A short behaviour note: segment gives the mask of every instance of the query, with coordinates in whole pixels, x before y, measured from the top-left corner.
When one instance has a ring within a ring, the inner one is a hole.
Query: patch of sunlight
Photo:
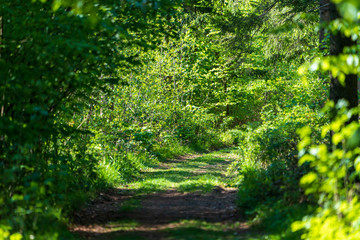
[[[165,178],[150,178],[142,181],[133,183],[134,184],[129,185],[129,189],[137,190],[141,190],[141,192],[145,193],[163,191],[169,189],[174,188],[176,184],[173,182]]]
[[[191,192],[200,190],[204,192],[208,192],[212,191],[215,186],[224,185],[222,184],[224,183],[217,178],[212,177],[214,176],[209,175],[205,175],[198,178],[199,179],[188,180],[183,182],[178,185],[177,189],[182,192]]]
[[[105,225],[104,224],[104,228],[111,229],[111,231],[129,231],[134,230],[141,225],[137,222],[133,220],[119,220],[121,221],[110,222]]]
[[[230,165],[228,153],[215,152],[187,159],[185,158],[180,158],[176,160],[163,161],[160,166],[144,169],[141,178],[127,185],[129,189],[138,190],[140,194],[167,190],[176,189],[182,192],[202,191],[207,192],[211,191],[216,186],[230,186],[233,182],[232,176],[226,174],[227,169]]]

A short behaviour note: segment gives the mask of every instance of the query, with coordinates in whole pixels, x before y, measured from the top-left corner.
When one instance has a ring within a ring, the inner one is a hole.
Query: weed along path
[[[208,240],[215,239],[250,239],[248,227],[241,219],[236,207],[237,190],[230,187],[232,177],[226,175],[227,168],[235,157],[229,149],[207,154],[185,156],[172,160],[165,161],[156,167],[146,169],[138,180],[126,185],[100,194],[98,198],[81,210],[75,213],[75,222],[71,230],[81,239],[204,239]]]

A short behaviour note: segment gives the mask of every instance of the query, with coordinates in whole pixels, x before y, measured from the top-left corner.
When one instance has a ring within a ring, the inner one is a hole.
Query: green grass
[[[186,145],[184,145],[177,141],[173,140],[174,141],[169,141],[165,144],[161,145],[155,145],[154,147],[154,151],[157,152],[159,159],[164,160],[174,158],[185,154],[189,154],[194,152],[194,149]]]
[[[110,222],[103,226],[106,228],[111,229],[111,231],[131,231],[133,230],[140,225],[139,223],[133,220],[119,220],[121,221]]]
[[[163,161],[159,167],[150,167],[144,170],[140,177],[135,181],[128,183],[127,188],[143,194],[168,190],[175,189],[181,192],[195,192],[193,191],[207,192],[211,191],[214,187],[219,186],[226,187],[232,185],[233,177],[225,175],[227,168],[231,162],[236,156],[231,153],[233,152],[227,153],[223,151],[221,152],[215,152],[199,156],[194,155],[190,155],[181,159]]]

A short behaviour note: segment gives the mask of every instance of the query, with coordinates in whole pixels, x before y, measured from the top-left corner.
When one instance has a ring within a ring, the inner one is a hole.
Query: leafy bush
[[[297,128],[306,124],[311,124],[315,126],[319,123],[320,118],[310,109],[297,107],[290,112],[285,111],[278,114],[276,118],[265,122],[260,126],[253,128],[250,125],[244,134],[246,136],[240,144],[240,160],[231,167],[239,172],[240,179],[240,192],[248,192],[249,202],[264,200],[268,196],[282,196],[291,202],[298,201],[300,193],[297,186],[299,178],[305,173],[305,169],[297,168],[297,151],[296,147],[297,143],[296,130]],[[241,202],[248,198],[241,198]],[[263,196],[257,196],[258,193]]]
[[[155,39],[139,43],[132,34],[140,30],[144,39],[152,28],[146,27],[157,17],[151,14],[152,7],[143,12],[129,3],[123,3],[120,8],[113,2],[104,2],[94,5],[93,1],[82,2],[76,1],[25,1],[16,0],[0,2],[0,89],[2,97],[0,99],[1,112],[0,117],[0,224],[1,238],[48,239],[68,238],[63,222],[65,215],[86,198],[86,192],[91,192],[103,182],[104,174],[111,174],[106,181],[116,182],[137,172],[139,166],[138,151],[133,155],[115,154],[116,141],[122,137],[111,138],[107,133],[109,124],[102,124],[111,118],[97,118],[97,113],[102,111],[102,100],[100,95],[105,93],[107,88],[119,84],[120,78],[118,73],[120,68],[136,65],[135,57],[129,52],[125,53],[121,48],[145,47]],[[144,153],[146,149],[151,149],[151,136],[134,133],[135,143]],[[125,23],[130,16],[140,16],[135,23]],[[110,164],[108,169],[103,164]],[[120,170],[120,177],[115,173]],[[136,148],[129,143],[131,149]]]
[[[331,135],[332,145],[320,144],[314,144],[311,138],[311,130],[308,126],[298,130],[302,140],[299,144],[300,157],[299,164],[309,164],[312,170],[301,178],[300,182],[306,193],[310,195],[317,200],[319,206],[314,214],[307,216],[301,221],[294,222],[291,228],[295,231],[302,229],[306,230],[301,239],[358,239],[360,235],[359,220],[360,222],[360,203],[358,198],[359,188],[358,184],[359,180],[360,167],[359,163],[360,147],[360,124],[356,121],[349,123],[352,116],[359,113],[360,108],[347,110],[345,101],[340,101],[334,106],[333,102],[328,103],[325,108],[325,112],[333,112],[335,107],[337,115],[331,123],[322,127],[322,137],[325,138]]]

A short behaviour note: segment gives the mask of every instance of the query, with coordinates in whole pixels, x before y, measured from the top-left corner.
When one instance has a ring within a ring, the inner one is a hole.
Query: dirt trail
[[[248,227],[245,223],[240,221],[241,217],[236,208],[236,202],[237,192],[235,188],[225,187],[226,182],[218,179],[226,179],[225,171],[233,156],[223,153],[221,155],[211,154],[184,157],[163,163],[158,167],[151,169],[144,173],[145,177],[140,185],[129,185],[124,188],[115,189],[100,193],[99,197],[87,206],[74,214],[74,224],[71,230],[82,239],[208,239],[246,239]],[[156,185],[160,180],[161,184]]]

